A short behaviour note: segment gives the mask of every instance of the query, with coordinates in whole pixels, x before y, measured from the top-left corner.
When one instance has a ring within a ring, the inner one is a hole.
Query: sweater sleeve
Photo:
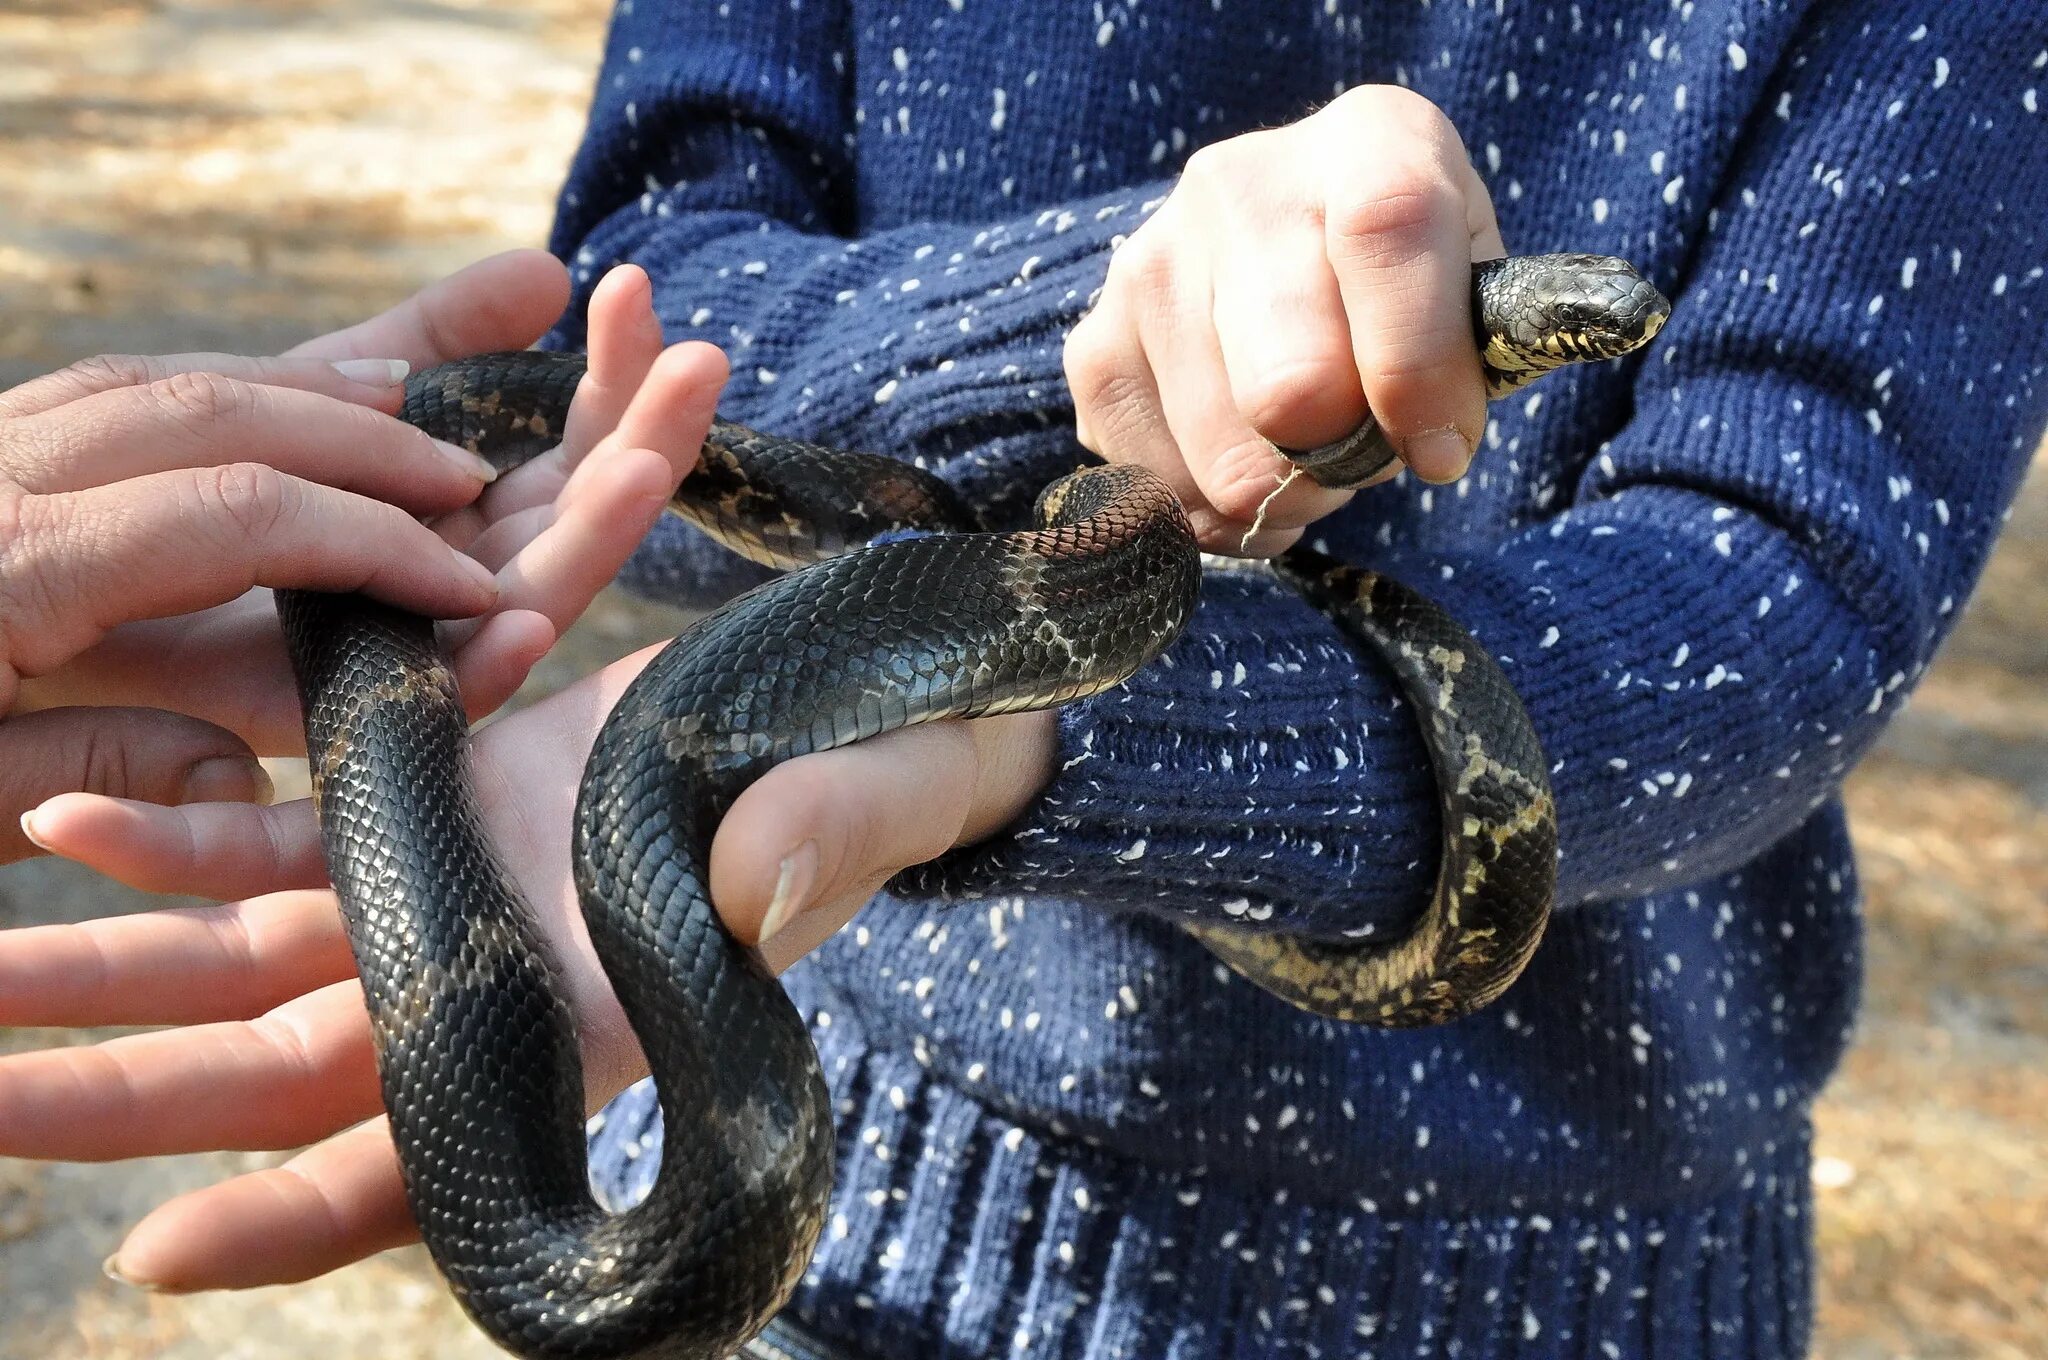
[[[1743,865],[1822,805],[1912,690],[1976,580],[2048,414],[2048,196],[2040,42],[1996,36],[2008,6],[1954,7],[1938,35],[1874,2],[1839,7],[1785,55],[1713,198],[1668,326],[1639,370],[1634,412],[1553,513],[1494,544],[1434,550],[1388,541],[1372,564],[1430,592],[1505,665],[1542,736],[1560,809],[1560,904],[1606,901],[1679,885]],[[1270,928],[1355,936],[1406,929],[1434,882],[1437,820],[1421,737],[1382,667],[1359,659],[1325,620],[1272,582],[1240,575],[1210,580],[1192,627],[1170,656],[1122,689],[1063,713],[1061,773],[1009,833],[903,877],[916,892],[1045,890],[1130,908],[1267,922]],[[1541,386],[1499,408],[1494,451],[1544,399]]]
[[[583,305],[601,273],[618,262],[647,268],[668,340],[704,339],[726,350],[733,370],[720,414],[786,435],[902,456],[943,476],[1000,523],[1025,517],[1039,488],[1078,464],[1061,358],[1063,336],[1099,289],[1111,249],[1165,193],[1166,184],[1135,186],[982,223],[921,223],[855,236],[846,234],[853,203],[846,16],[824,0],[734,0],[717,6],[626,0],[614,17],[586,137],[575,158],[559,206],[551,248],[570,263],[577,297],[549,345],[580,346]],[[627,565],[626,585],[683,604],[711,605],[767,575],[670,517]]]
[[[1635,414],[1551,513],[1491,545],[1382,544],[1372,564],[1427,589],[1507,666],[1544,740],[1561,809],[1561,902],[1603,900],[1686,882],[1747,861],[1826,800],[1921,672],[1975,579],[2043,419],[2048,337],[2040,269],[2048,176],[2026,173],[2042,131],[2020,45],[1971,32],[1935,54],[1875,0],[1859,0],[1780,57],[1757,116],[1717,185],[1677,288],[1675,317],[1638,373]],[[904,454],[934,468],[982,504],[1015,507],[1074,460],[1059,344],[1100,282],[1109,251],[1166,187],[1148,185],[986,224],[916,226],[847,239],[850,167],[838,15],[822,4],[652,7],[621,4],[592,122],[564,199],[556,243],[586,290],[604,264],[631,258],[648,267],[669,333],[719,342],[735,361],[725,412],[787,432]],[[1403,928],[1426,899],[1435,868],[1436,800],[1419,734],[1386,673],[1291,593],[1256,573],[1212,572],[1187,635],[1131,683],[1062,711],[1060,772],[1023,817],[998,837],[898,877],[898,890],[928,894],[1050,891],[1111,907],[1352,936]],[[675,525],[653,538],[628,573],[639,588],[713,599],[743,582],[724,558]],[[1496,413],[1504,430],[1530,417],[1541,387]]]

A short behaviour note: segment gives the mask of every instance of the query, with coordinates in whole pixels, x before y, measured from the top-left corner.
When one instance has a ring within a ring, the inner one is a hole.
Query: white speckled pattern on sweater
[[[1810,1305],[1806,1108],[1837,1059],[1853,1014],[1860,956],[1853,865],[1834,790],[1916,681],[1973,583],[2048,409],[2048,13],[2034,0],[1289,0],[1047,0],[625,0],[557,230],[584,288],[614,259],[647,265],[668,330],[725,346],[736,372],[724,412],[771,429],[912,456],[1004,513],[1074,458],[1059,346],[1129,233],[1194,146],[1299,115],[1349,83],[1398,80],[1439,102],[1464,134],[1515,250],[1605,250],[1636,260],[1675,298],[1677,315],[1645,360],[1570,372],[1496,407],[1474,474],[1447,489],[1399,481],[1361,496],[1314,534],[1429,589],[1509,667],[1543,735],[1561,805],[1563,907],[1530,972],[1497,1007],[1451,1028],[1399,1035],[1341,1028],[1293,1013],[1227,976],[1170,924],[1185,915],[1354,937],[1400,931],[1426,897],[1437,826],[1426,761],[1388,680],[1311,610],[1256,577],[1214,575],[1186,639],[1130,685],[1066,711],[1062,773],[1008,834],[915,873],[792,976],[840,1100],[842,1166],[832,1222],[795,1307],[816,1328],[873,1357],[1787,1357],[1805,1353]],[[629,574],[641,588],[706,599],[748,578],[685,528],[661,530]],[[613,1105],[595,1142],[598,1179],[621,1194],[651,1171],[652,1105],[640,1091]]]

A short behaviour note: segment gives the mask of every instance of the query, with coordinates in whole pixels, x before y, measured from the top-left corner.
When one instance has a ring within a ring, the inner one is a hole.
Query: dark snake
[[[490,848],[467,776],[467,720],[430,622],[358,597],[282,591],[278,600],[303,698],[323,845],[366,992],[386,1104],[412,1210],[438,1267],[475,1322],[519,1356],[723,1360],[766,1325],[802,1277],[825,1217],[833,1167],[832,1109],[806,1026],[756,954],[726,933],[707,895],[708,852],[715,829],[740,792],[778,762],[918,722],[1049,707],[1116,686],[1169,646],[1192,612],[1203,567],[1185,517],[1165,482],[1135,466],[1087,466],[1041,493],[1037,527],[991,534],[940,480],[894,459],[828,450],[718,421],[671,508],[740,552],[788,571],[693,624],[636,678],[602,728],[579,788],[573,874],[594,947],[649,1060],[667,1132],[658,1177],[643,1203],[613,1214],[587,1188],[584,1086],[575,1024],[532,912]],[[1449,1021],[1491,1001],[1518,975],[1542,932],[1554,888],[1556,827],[1543,757],[1524,710],[1498,665],[1443,611],[1396,581],[1298,547],[1271,564],[1388,666],[1419,716],[1442,798],[1444,841],[1436,895],[1410,937],[1387,944],[1302,939],[1205,925],[1191,932],[1233,968],[1294,1004],[1345,1021],[1408,1026]],[[1517,258],[1474,267],[1475,336],[1495,398],[1564,363],[1620,356],[1649,340],[1669,311],[1658,292],[1619,260],[1579,255]],[[509,467],[559,443],[582,358],[523,352],[466,359],[411,378],[401,417]],[[1394,457],[1371,421],[1347,440],[1288,456],[1324,485],[1358,486]]]

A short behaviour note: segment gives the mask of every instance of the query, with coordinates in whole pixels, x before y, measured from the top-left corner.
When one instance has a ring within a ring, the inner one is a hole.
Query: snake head
[[[1495,396],[1565,364],[1617,358],[1640,348],[1658,333],[1670,316],[1671,303],[1630,263],[1612,256],[1561,253],[1508,258],[1476,266],[1474,281],[1474,322]]]

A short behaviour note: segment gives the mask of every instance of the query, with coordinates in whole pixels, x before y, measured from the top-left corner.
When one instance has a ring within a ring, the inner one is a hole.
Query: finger
[[[354,966],[331,892],[278,893],[256,900],[98,919],[81,923],[18,928],[0,933],[0,1025],[59,1027],[191,1025],[255,1017],[304,993],[352,977]]]
[[[1158,383],[1124,290],[1106,294],[1070,333],[1063,351],[1065,373],[1075,405],[1076,435],[1082,444],[1111,462],[1135,463],[1156,473],[1168,483],[1193,521],[1212,528],[1220,521],[1202,495],[1166,421]]]
[[[303,752],[303,730],[298,697],[271,593],[258,589],[214,609],[122,625],[60,666],[24,682],[16,699],[15,712],[74,705],[151,707],[183,713],[234,732],[260,755],[295,755]]]
[[[502,603],[543,614],[559,632],[571,625],[600,590],[608,585],[665,508],[674,490],[669,461],[647,448],[623,448],[592,458],[573,480],[556,508],[529,511],[473,544],[472,551],[485,561],[498,557],[522,534],[531,536],[498,571]]]
[[[332,359],[392,357],[408,361],[416,370],[486,351],[524,348],[535,342],[559,317],[570,299],[567,269],[545,250],[523,249],[492,256],[435,283],[374,318],[294,347],[287,354]]]
[[[113,880],[145,892],[237,900],[288,889],[321,887],[328,881],[311,801],[297,800],[275,806],[225,802],[199,802],[177,807],[73,792],[51,798],[26,814],[37,843],[49,852],[84,865]]]
[[[721,823],[711,851],[711,888],[721,917],[742,941],[771,936],[770,962],[781,967],[790,960],[773,948],[806,939],[788,922],[823,915],[827,934],[900,869],[934,858],[955,845],[979,840],[1013,819],[1050,776],[1054,745],[1052,716],[1041,712],[917,726],[777,766],[744,793]]]
[[[278,1167],[238,1177],[173,1199],[146,1216],[131,1232],[107,1265],[118,1277],[153,1290],[177,1293],[211,1289],[236,1289],[302,1282],[384,1250],[416,1242],[420,1235],[407,1204],[388,1121],[379,1118],[330,1137]]]
[[[1213,321],[1233,403],[1257,434],[1282,447],[1308,448],[1335,441],[1356,429],[1368,413],[1341,296],[1325,254],[1322,234],[1307,223],[1288,223],[1267,231],[1255,241],[1239,242],[1230,266],[1215,270]]]
[[[203,1024],[0,1059],[0,1156],[91,1162],[212,1150],[270,1150],[298,1146],[377,1113],[381,1107],[369,1023],[359,983],[350,978],[297,998],[254,1020]]]
[[[518,692],[540,660],[552,649],[560,634],[545,616],[527,609],[494,614],[459,644],[446,639],[465,712],[472,724],[497,711]],[[468,629],[467,623],[447,626],[452,629]]]
[[[567,468],[573,468],[618,426],[663,350],[663,332],[653,309],[651,280],[638,265],[624,265],[610,270],[593,291],[588,309],[588,367],[566,422],[563,448]]]
[[[1441,115],[1434,115],[1401,150],[1364,162],[1348,157],[1333,171],[1326,220],[1326,248],[1341,293],[1367,402],[1406,465],[1424,481],[1443,482],[1461,476],[1485,424],[1485,387],[1470,317],[1472,238],[1464,195],[1464,155]]]
[[[147,709],[117,708],[61,708],[14,716],[0,723],[0,807],[10,814],[0,820],[0,864],[36,854],[24,812],[61,793],[79,790],[166,804],[211,800],[264,801],[271,795],[270,782],[250,748],[232,733],[183,715]]]
[[[377,410],[319,393],[264,385],[206,372],[184,372],[141,386],[122,387],[85,397],[49,412],[12,421],[0,435],[0,463],[19,485],[38,495],[80,490],[179,468],[216,468],[226,463],[256,461],[281,471],[430,514],[468,504],[496,474],[489,464],[468,451],[437,440]]]
[[[300,390],[393,413],[400,406],[409,365],[397,360],[363,359],[338,363],[316,358],[250,357],[212,353],[188,353],[162,356],[102,355],[85,359],[0,394],[0,417],[30,416],[112,389],[145,386],[178,374],[211,373],[251,383]]]
[[[709,345],[687,344],[662,352],[615,426],[565,484],[545,528],[519,549],[499,573],[501,606],[531,610],[547,617],[558,632],[565,631],[614,577],[654,524],[682,480],[695,466],[727,371],[723,355]],[[531,520],[514,520],[478,539],[471,551],[487,562],[496,556],[513,536],[531,532]]]
[[[452,517],[435,527],[452,541],[497,566],[511,557],[504,528],[508,523],[530,527],[521,544],[532,536],[532,512],[556,505],[574,472],[599,445],[654,448],[675,463],[671,493],[693,467],[702,438],[698,411],[712,412],[727,371],[723,353],[700,343],[677,347],[691,357],[681,361],[664,358],[661,328],[653,312],[651,286],[637,265],[614,269],[601,283],[591,303],[589,367],[575,394],[561,447],[529,463],[487,490],[464,525]],[[476,541],[489,532],[488,547]]]
[[[1063,357],[1083,443],[1112,461],[1138,463],[1163,477],[1179,497],[1202,547],[1218,552],[1270,555],[1286,547],[1313,513],[1321,489],[1300,481],[1275,504],[1257,533],[1247,534],[1265,501],[1283,482],[1287,464],[1232,406],[1219,352],[1210,330],[1210,285],[1205,275],[1194,277],[1185,252],[1166,239],[1188,231],[1177,216],[1157,216],[1116,253],[1102,299],[1068,337]]]
[[[1162,292],[1179,287],[1176,260],[1149,230],[1158,225],[1157,217],[1114,252],[1100,297],[1069,333],[1063,348],[1063,366],[1075,408],[1077,434],[1083,445],[1110,461],[1138,463],[1158,473],[1179,489],[1194,490],[1161,410],[1158,384],[1139,336],[1138,312]],[[1171,201],[1160,212],[1172,212]]]
[[[1292,542],[1304,526],[1342,506],[1351,493],[1327,490],[1306,478],[1289,478],[1291,466],[1268,438],[1252,425],[1235,399],[1216,327],[1213,294],[1184,293],[1139,310],[1139,334],[1156,379],[1166,425],[1196,487],[1197,505],[1211,511],[1190,516],[1202,545],[1218,551],[1259,555],[1277,552]],[[1254,268],[1250,258],[1227,262],[1231,268]]]
[[[22,530],[0,577],[0,615],[21,647],[14,664],[32,674],[53,669],[120,623],[202,610],[235,599],[254,586],[366,593],[395,606],[438,618],[479,615],[496,601],[494,576],[395,507],[282,474],[264,464],[233,464],[226,467],[158,473],[107,487],[21,501]]]
[[[175,711],[231,731],[262,756],[294,756],[304,753],[303,721],[297,689],[269,592],[258,591],[210,611],[124,625],[55,670],[22,684],[15,712],[74,705],[139,706]],[[521,687],[532,668],[553,647],[557,634],[545,616],[505,607],[477,625],[451,625],[443,641],[453,660],[466,711],[473,722],[497,710]],[[228,896],[228,889],[153,889]]]
[[[563,444],[518,468],[492,486],[473,505],[436,521],[435,529],[444,539],[500,569],[516,549],[506,547],[506,533],[494,533],[488,555],[477,550],[480,537],[509,523],[528,527],[520,546],[548,521],[533,515],[554,505],[574,470],[605,437],[615,430],[640,392],[662,351],[662,331],[653,311],[651,286],[639,266],[620,266],[602,279],[590,303],[588,368],[578,387],[566,420]]]

